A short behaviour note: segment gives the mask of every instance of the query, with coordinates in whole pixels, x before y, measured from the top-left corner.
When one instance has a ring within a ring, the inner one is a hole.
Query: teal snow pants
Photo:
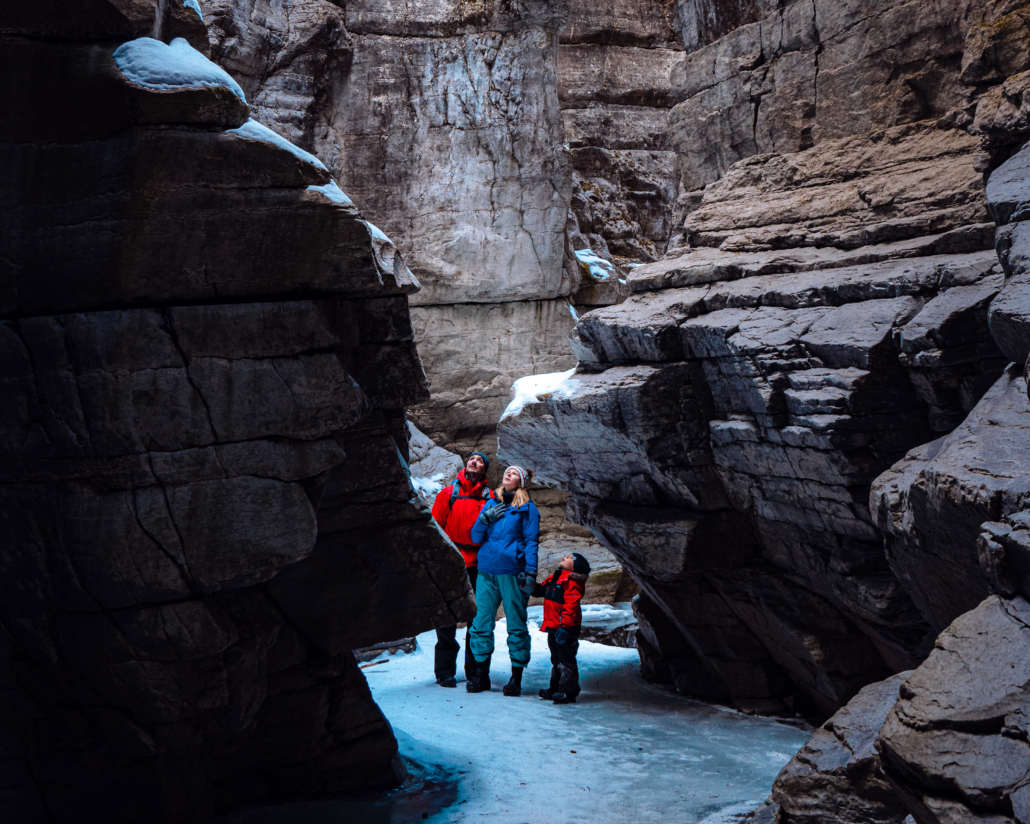
[[[476,593],[477,613],[471,628],[471,649],[476,661],[483,663],[494,652],[494,633],[498,606],[503,603],[507,625],[507,643],[512,666],[525,668],[530,661],[531,645],[527,624],[527,606],[529,597],[519,589],[515,575],[492,575],[479,572]]]

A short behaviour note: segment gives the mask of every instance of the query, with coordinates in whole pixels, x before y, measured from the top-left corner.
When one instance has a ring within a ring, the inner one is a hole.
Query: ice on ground
[[[203,20],[203,13],[199,5],[198,0],[183,0],[183,6],[190,9],[194,10],[202,22]]]
[[[576,250],[574,254],[592,278],[597,281],[602,282],[607,281],[610,277],[618,275],[618,271],[614,264],[600,257],[588,248],[581,250]]]
[[[321,186],[309,185],[306,190],[310,191],[317,192],[336,204],[353,207],[353,201],[339,187],[335,181],[330,181],[329,183]]]
[[[565,372],[529,376],[517,379],[514,383],[511,390],[511,401],[502,414],[500,420],[517,415],[521,412],[525,405],[529,403],[537,402],[541,396],[551,394],[562,388],[566,381],[575,374],[575,367]]]
[[[455,479],[459,470],[463,468],[464,462],[460,456],[437,445],[409,421],[408,432],[410,463],[409,467],[411,482],[416,492],[424,502],[431,504],[441,489]]]
[[[538,618],[531,620],[532,660],[524,675],[522,697],[503,697],[500,688],[509,675],[505,621],[498,621],[490,692],[475,695],[435,685],[433,674],[433,632],[418,636],[418,650],[410,655],[396,654],[385,664],[364,670],[375,699],[398,732],[403,757],[448,772],[458,783],[452,804],[425,819],[440,824],[487,821],[493,824],[565,824],[569,822],[714,824],[733,821],[765,800],[777,773],[808,738],[808,731],[770,719],[752,717],[687,699],[641,680],[636,651],[581,641],[579,659],[583,692],[575,705],[557,706],[536,696],[538,689],[547,686],[550,667],[545,634],[538,631]]]
[[[112,54],[119,70],[125,78],[136,85],[157,91],[175,91],[219,87],[228,89],[245,103],[246,99],[243,90],[230,75],[194,48],[183,38],[175,38],[169,45],[147,36],[123,44]]]
[[[324,172],[328,173],[328,169],[324,165],[317,157],[303,150],[265,126],[251,118],[240,127],[228,131],[246,138],[260,141],[274,145],[290,152],[298,158]],[[328,197],[328,192],[322,191]],[[345,196],[341,190],[340,195]],[[319,187],[320,190],[327,187]]]

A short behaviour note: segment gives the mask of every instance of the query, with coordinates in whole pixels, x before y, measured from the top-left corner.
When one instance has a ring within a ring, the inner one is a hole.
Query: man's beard
[[[485,470],[482,470],[476,473],[471,472],[466,466],[465,472],[466,480],[474,484],[479,482],[485,478]]]

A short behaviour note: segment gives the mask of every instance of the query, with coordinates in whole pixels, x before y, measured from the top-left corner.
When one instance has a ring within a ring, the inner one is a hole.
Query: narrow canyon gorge
[[[547,552],[587,551],[633,600],[640,688],[774,718],[805,717],[821,725],[769,787],[767,802],[732,819],[764,824],[1030,824],[1030,227],[1030,3],[1003,0],[40,0],[0,9],[0,495],[0,819],[11,824],[194,822],[255,805],[387,791],[406,780],[397,737],[352,652],[472,619],[477,607],[461,558],[418,497],[412,467],[433,449],[489,455],[495,482],[506,461],[535,469]]]

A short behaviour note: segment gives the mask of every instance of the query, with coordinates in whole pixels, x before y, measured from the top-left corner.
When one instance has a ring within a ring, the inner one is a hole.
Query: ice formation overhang
[[[188,8],[194,10],[202,22],[203,20],[203,13],[199,5],[198,0],[183,0],[183,4],[184,8]]]
[[[536,375],[524,377],[515,381],[511,391],[512,399],[500,418],[502,420],[519,414],[526,404],[538,401],[541,396],[551,394],[564,387],[568,380],[574,375],[576,370],[573,368],[565,372]]]
[[[239,135],[246,138],[265,142],[286,150],[290,152],[298,158],[321,171],[328,173],[328,169],[324,165],[317,157],[303,150],[265,126],[251,118],[239,128],[229,130],[230,133]],[[321,192],[329,197],[328,191]],[[320,190],[325,187],[318,187]]]
[[[183,38],[175,38],[169,45],[147,36],[123,44],[112,54],[120,72],[131,83],[152,90],[161,92],[190,90],[221,87],[230,91],[246,104],[246,99],[243,90],[230,75],[195,49]]]

